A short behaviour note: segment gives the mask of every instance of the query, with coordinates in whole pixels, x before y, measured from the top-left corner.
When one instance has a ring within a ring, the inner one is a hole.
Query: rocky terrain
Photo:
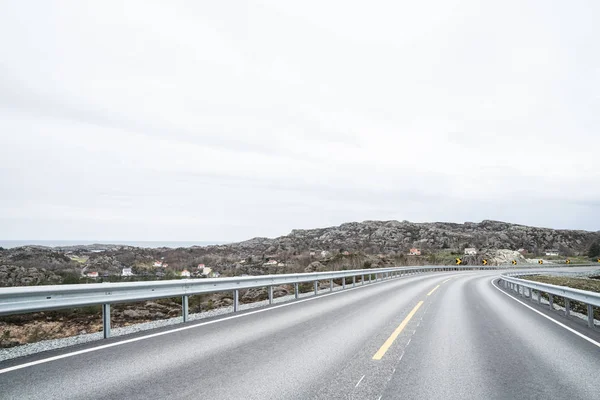
[[[519,225],[496,221],[485,220],[480,223],[467,222],[463,224],[438,222],[434,223],[413,223],[406,221],[371,221],[346,223],[336,227],[305,230],[294,230],[288,235],[274,239],[258,238],[230,245],[242,253],[279,253],[287,251],[297,252],[312,249],[323,249],[336,251],[340,249],[351,250],[361,250],[371,254],[382,253],[386,254],[406,252],[412,247],[433,251],[446,248],[462,250],[466,247],[498,249],[525,249],[531,253],[540,253],[547,249],[558,249],[563,255],[576,255],[585,253],[593,242],[600,240],[600,232],[594,232],[570,230],[557,230]]]
[[[32,246],[0,250],[0,286],[12,286],[57,283],[77,283],[90,280],[82,278],[86,272],[98,272],[99,280],[118,281],[123,268],[131,267],[136,279],[175,279],[184,268],[199,278],[198,264],[204,264],[223,276],[302,272],[316,261],[330,269],[367,268],[388,265],[415,265],[452,263],[455,256],[462,256],[465,248],[472,247],[479,249],[478,257],[464,257],[465,262],[478,263],[485,257],[492,263],[506,263],[512,260],[525,261],[515,250],[524,249],[531,255],[542,255],[546,249],[557,249],[563,257],[584,256],[590,248],[600,243],[600,232],[546,229],[486,220],[479,223],[413,223],[405,221],[370,221],[346,223],[335,227],[293,231],[288,235],[275,238],[256,238],[233,244],[201,247],[149,249],[115,245],[98,245],[55,248]],[[421,249],[421,256],[406,256],[411,248]],[[501,249],[510,250],[514,253],[501,255],[496,252]],[[162,268],[153,267],[157,260],[167,266]],[[275,259],[274,265],[266,263]]]

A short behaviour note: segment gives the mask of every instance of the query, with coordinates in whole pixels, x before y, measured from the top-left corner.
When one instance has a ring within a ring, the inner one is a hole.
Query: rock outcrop
[[[62,282],[62,278],[54,273],[43,268],[37,268],[33,267],[29,268],[13,265],[0,265],[0,287],[21,286],[48,284],[58,284]]]
[[[523,248],[531,252],[536,252],[551,248],[557,249],[564,254],[569,253],[575,255],[584,254],[592,242],[600,240],[600,232],[593,232],[573,230],[558,230],[525,226],[496,221],[485,220],[480,223],[413,223],[406,221],[371,221],[347,223],[334,227],[304,230],[294,230],[288,235],[273,239],[263,238],[255,238],[247,241],[228,245],[233,250],[237,250],[243,254],[274,254],[286,252],[297,252],[313,250],[327,250],[337,252],[341,250],[362,251],[368,254],[386,253],[405,253],[412,247],[428,250],[449,249],[461,250],[467,247],[498,249],[518,249]]]

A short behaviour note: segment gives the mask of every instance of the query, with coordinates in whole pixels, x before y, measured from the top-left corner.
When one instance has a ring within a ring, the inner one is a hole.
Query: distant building
[[[212,268],[208,267],[203,267],[202,271],[202,275],[206,276],[210,276],[212,272]]]
[[[278,267],[284,267],[285,265],[285,264],[280,262],[280,263],[277,264]]]
[[[269,266],[275,266],[279,263],[278,262],[277,260],[270,260],[265,263],[264,264],[264,265]]]
[[[555,249],[548,249],[550,250],[546,250],[545,253],[546,256],[557,256],[559,255],[559,251]]]
[[[316,252],[312,251],[308,254],[310,254],[310,256],[315,256],[316,254]]]
[[[163,267],[163,265],[162,261],[155,261],[153,265],[153,267]]]
[[[134,276],[133,271],[132,273],[132,268],[124,268],[123,267],[121,276]]]
[[[329,256],[329,252],[325,250],[324,250],[322,251],[321,252],[321,257],[327,257]]]
[[[347,251],[343,251],[342,254],[345,255],[349,255],[351,254]]]
[[[185,277],[189,277],[191,276],[190,272],[186,269],[185,268],[182,272],[181,270],[180,276]]]
[[[98,272],[88,272],[86,275],[87,277],[92,278],[98,278],[99,275]]]
[[[199,264],[198,264],[197,268],[200,270],[204,269],[205,268],[205,264],[201,264],[203,263]]]
[[[245,258],[244,260],[243,258],[242,261],[241,259],[239,263],[241,264],[245,264],[246,262]]]
[[[420,256],[421,254],[421,250],[416,248],[411,248],[409,252],[409,255],[416,256]]]
[[[477,253],[477,249],[475,248],[465,248],[464,253],[466,255],[476,255]]]

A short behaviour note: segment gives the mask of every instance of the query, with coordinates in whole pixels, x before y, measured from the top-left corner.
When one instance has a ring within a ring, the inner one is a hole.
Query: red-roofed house
[[[411,248],[409,254],[410,255],[416,256],[420,256],[421,254],[421,250],[416,248]]]

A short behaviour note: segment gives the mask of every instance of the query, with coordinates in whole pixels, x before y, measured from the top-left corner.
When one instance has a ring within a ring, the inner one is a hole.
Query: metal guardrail
[[[151,300],[161,298],[182,297],[182,322],[188,321],[189,311],[188,303],[190,295],[232,291],[234,312],[239,310],[239,290],[263,287],[267,287],[269,304],[273,304],[273,286],[294,285],[294,294],[297,299],[299,295],[299,284],[313,281],[315,295],[318,293],[318,281],[330,281],[330,291],[334,290],[332,281],[342,279],[342,289],[346,289],[347,283],[355,287],[359,276],[361,284],[371,283],[375,277],[374,281],[427,272],[467,270],[484,270],[505,269],[507,266],[465,266],[400,267],[307,273],[204,279],[187,279],[181,280],[60,285],[0,288],[0,316],[59,309],[96,305],[102,305],[104,338],[110,337],[110,304]],[[351,283],[346,282],[351,278]]]
[[[536,282],[515,277],[515,276],[532,275],[532,273],[522,272],[516,273],[506,273],[501,275],[500,280],[505,288],[516,292],[522,296],[533,300],[533,291],[537,291],[537,302],[541,305],[541,294],[545,292],[548,296],[549,305],[550,309],[554,310],[554,296],[558,296],[563,298],[565,302],[565,314],[568,318],[570,314],[570,301],[576,301],[587,305],[588,326],[594,329],[594,307],[600,307],[600,293],[582,290],[568,287]],[[537,270],[535,274],[541,274]]]

